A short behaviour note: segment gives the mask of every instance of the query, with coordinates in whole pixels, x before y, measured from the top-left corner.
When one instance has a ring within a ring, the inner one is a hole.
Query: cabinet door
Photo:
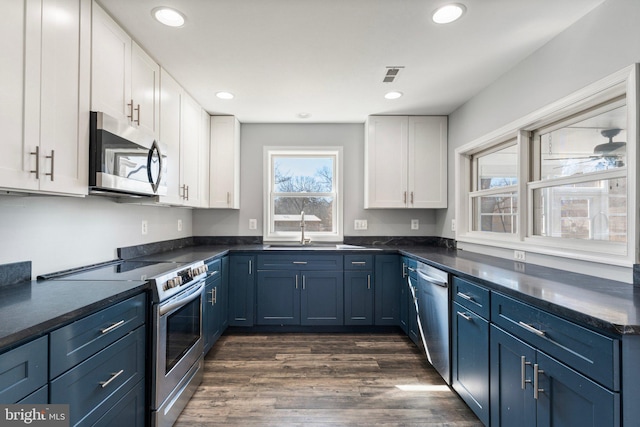
[[[399,280],[401,269],[400,257],[397,255],[375,255],[375,272],[374,276],[375,280],[375,325],[399,325],[400,298],[400,288],[401,284]]]
[[[165,148],[168,160],[168,164],[166,169],[167,195],[159,197],[162,203],[173,204],[182,204],[182,192],[180,188],[181,182],[181,164],[180,160],[181,156],[180,147],[181,123],[181,107],[183,92],[182,87],[163,69],[161,69],[160,76],[160,140]]]
[[[302,280],[301,303],[301,325],[343,325],[344,321],[344,309],[343,276],[342,272],[319,271],[301,272]]]
[[[273,271],[258,271],[257,275],[256,296],[256,314],[257,312],[256,324],[265,325],[300,325],[300,277],[298,272],[294,270],[275,270]]]
[[[90,69],[91,1],[79,0],[64,1],[56,0],[43,0],[42,5],[42,17],[40,71],[39,115],[40,119],[39,135],[34,135],[34,143],[40,138],[40,190],[70,194],[86,195],[88,190],[88,153],[90,85]],[[69,19],[54,19],[64,15]],[[26,109],[31,110],[28,104]]]
[[[374,321],[373,317],[374,309],[373,305],[374,301],[374,292],[371,271],[344,271],[344,307],[345,325],[373,325]]]
[[[113,21],[101,7],[93,3],[92,58],[91,73],[92,77],[91,88],[91,105],[92,111],[103,112],[123,122],[130,121],[130,108],[126,105],[131,102],[131,49],[132,41],[128,34]]]
[[[185,93],[182,98],[181,121],[180,155],[181,161],[181,184],[182,188],[183,202],[186,206],[200,207],[200,189],[199,185],[200,169],[200,153],[201,149],[200,140],[201,133],[200,128],[201,113],[199,104],[192,98]]]
[[[23,131],[23,124],[25,77],[25,58],[26,0],[3,1],[3,23],[0,27],[0,53],[3,63],[0,69],[0,128],[3,136],[2,151],[0,158],[0,186],[7,188],[37,189],[38,184],[35,174],[29,173],[36,168],[36,157],[30,153],[35,153],[37,144],[25,142]],[[33,117],[29,120],[38,120]],[[30,23],[34,21],[31,17]]]
[[[136,126],[157,138],[159,134],[159,92],[160,70],[159,65],[140,48],[136,43],[132,43],[131,52],[131,96],[133,104],[133,117],[131,122]]]
[[[537,363],[540,371],[538,375],[539,381],[539,389],[537,403],[537,426],[579,426],[583,427],[620,426],[620,401],[618,393],[611,392],[561,363],[539,351],[537,355]]]
[[[408,186],[408,208],[447,208],[447,116],[409,116],[408,121],[408,168],[407,172]]]
[[[209,206],[213,208],[224,208],[239,209],[240,153],[240,124],[234,116],[211,116],[210,166],[210,175]]]
[[[491,426],[536,426],[536,402],[533,398],[533,388],[532,379],[536,353],[535,349],[491,324],[490,329],[490,390]]]
[[[452,314],[452,386],[485,425],[489,425],[489,322],[471,311],[454,302]]]
[[[254,271],[255,263],[254,256],[246,255],[232,255],[228,258],[230,263],[229,270],[229,326],[253,326],[254,320],[254,279],[255,275]]]
[[[407,148],[408,120],[407,116],[370,116],[366,124],[365,159],[365,189],[364,208],[403,208],[407,206]]]
[[[227,329],[229,320],[228,318],[229,308],[229,279],[230,275],[229,262],[229,258],[230,257],[226,256],[221,259],[221,276],[220,293],[219,298],[221,310],[220,325],[221,335]]]

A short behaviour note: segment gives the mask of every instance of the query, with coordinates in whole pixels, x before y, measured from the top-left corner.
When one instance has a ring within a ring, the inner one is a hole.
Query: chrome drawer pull
[[[120,371],[116,373],[112,373],[110,379],[106,381],[103,381],[99,382],[99,383],[103,389],[104,388],[107,386],[125,371],[122,368]]]
[[[104,334],[108,333],[121,326],[125,323],[125,320],[122,320],[118,322],[113,324],[110,326],[104,329],[101,329],[101,333]]]
[[[354,265],[366,265],[366,262],[362,261],[352,261],[351,264]]]
[[[35,174],[37,180],[38,178],[39,180],[39,167],[40,159],[39,146],[35,146],[35,152],[30,152],[30,155],[34,155],[35,157],[35,170],[30,170],[30,174],[31,173]]]
[[[531,383],[531,380],[527,380],[526,377],[526,367],[527,365],[531,365],[531,362],[526,362],[526,358],[525,356],[521,356],[521,389],[525,391],[526,385],[527,383]]]
[[[459,292],[457,292],[457,296],[458,296],[464,299],[469,301],[474,302],[474,298],[472,296]]]
[[[464,319],[468,321],[472,321],[472,318],[465,313],[461,312],[458,311],[457,314]]]
[[[367,289],[370,290],[371,288],[371,275],[367,275]]]
[[[293,264],[304,265],[305,265],[308,263],[304,261],[293,261]]]
[[[546,336],[545,332],[538,329],[532,326],[521,321],[517,323],[522,327],[528,331],[533,333],[541,337],[546,337]]]

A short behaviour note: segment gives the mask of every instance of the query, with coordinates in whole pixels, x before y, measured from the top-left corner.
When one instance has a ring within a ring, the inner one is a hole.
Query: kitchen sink
[[[345,244],[325,243],[313,243],[302,245],[296,242],[292,242],[290,243],[283,243],[265,244],[263,247],[264,250],[333,250],[331,249],[340,250],[381,250],[377,248],[370,248],[362,246]]]

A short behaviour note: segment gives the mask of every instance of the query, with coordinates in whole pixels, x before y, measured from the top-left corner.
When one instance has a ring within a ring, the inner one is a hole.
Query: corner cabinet
[[[209,208],[240,209],[240,122],[233,116],[211,116],[210,137],[210,169]]]
[[[447,132],[448,120],[446,116],[369,116],[366,122],[365,141],[365,185],[364,208],[447,208]]]
[[[90,81],[91,0],[60,0],[24,1],[16,0],[4,3],[5,22],[0,30],[3,65],[0,70],[0,90],[2,101],[0,108],[0,126],[3,132],[3,154],[0,159],[0,187],[9,190],[75,195],[87,195]],[[64,15],[64,20],[56,19]]]

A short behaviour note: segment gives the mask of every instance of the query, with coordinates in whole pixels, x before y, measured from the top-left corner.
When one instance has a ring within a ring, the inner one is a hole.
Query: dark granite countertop
[[[35,338],[84,316],[144,291],[147,289],[146,283],[141,281],[95,282],[71,281],[57,280],[59,281],[31,281],[0,287],[0,350],[7,350],[27,340]]]

